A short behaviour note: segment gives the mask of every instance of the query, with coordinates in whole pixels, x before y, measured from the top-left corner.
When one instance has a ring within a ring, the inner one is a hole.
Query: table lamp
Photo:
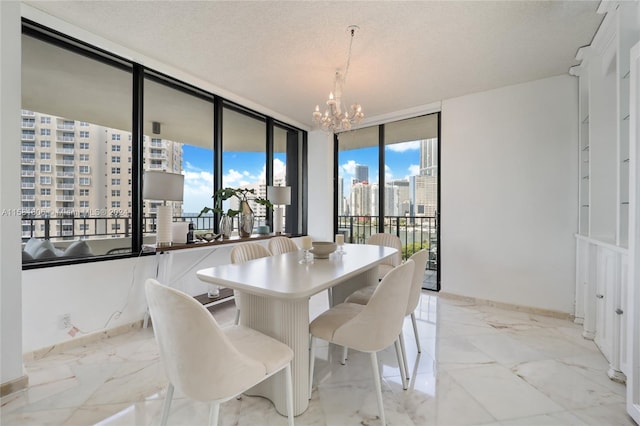
[[[291,187],[283,186],[267,186],[267,198],[274,206],[273,218],[274,232],[277,235],[282,233],[283,229],[283,214],[280,205],[289,205],[291,202]]]
[[[156,247],[166,247],[171,245],[172,241],[172,218],[173,216],[172,205],[167,205],[167,201],[183,201],[184,183],[184,175],[159,171],[154,171],[150,170],[144,172],[143,183],[143,198],[149,200],[159,200],[165,203],[157,207],[156,228]]]

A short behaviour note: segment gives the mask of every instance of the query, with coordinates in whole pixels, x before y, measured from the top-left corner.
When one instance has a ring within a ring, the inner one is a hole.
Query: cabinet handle
[[[618,315],[622,315],[624,313],[622,309],[618,308],[615,311],[616,314]]]
[[[605,298],[604,297],[604,295],[600,294],[596,294],[596,298],[601,299]]]

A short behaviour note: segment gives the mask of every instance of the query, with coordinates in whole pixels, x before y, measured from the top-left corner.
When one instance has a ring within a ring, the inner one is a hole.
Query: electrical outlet
[[[60,315],[58,319],[58,328],[61,329],[67,329],[72,327],[71,318],[71,317],[70,313],[65,313],[67,314]]]

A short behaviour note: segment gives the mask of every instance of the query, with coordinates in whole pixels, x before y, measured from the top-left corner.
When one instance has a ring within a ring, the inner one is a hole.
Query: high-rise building
[[[437,208],[437,177],[431,176],[418,175],[418,176],[410,176],[411,184],[411,197],[413,200],[413,210],[410,216],[422,216],[433,217]]]
[[[369,182],[369,169],[367,165],[356,164],[355,167],[355,183],[364,182]]]
[[[125,221],[91,220],[73,220],[73,218],[106,218],[129,217],[131,213],[131,202],[132,152],[131,133],[88,123],[26,110],[21,111],[21,205],[23,214],[22,231],[23,239],[32,236],[67,237],[74,238],[99,234],[112,236],[123,235],[129,230],[124,229]],[[146,169],[157,169],[175,173],[182,173],[182,143],[150,138],[144,136],[144,163]],[[145,200],[144,216],[149,217],[155,215],[155,209],[162,201]],[[174,215],[181,215],[181,203],[174,203]],[[37,220],[43,218],[58,219],[49,221]]]
[[[366,183],[357,183],[352,186],[351,191],[351,215],[356,216],[369,216],[371,213],[371,193],[370,186]]]
[[[438,176],[438,147],[437,138],[431,138],[433,139],[420,140],[420,175],[427,176]]]
[[[385,214],[393,216],[403,216],[410,213],[409,207],[411,198],[409,190],[409,181],[405,179],[390,180],[386,183],[385,194]]]

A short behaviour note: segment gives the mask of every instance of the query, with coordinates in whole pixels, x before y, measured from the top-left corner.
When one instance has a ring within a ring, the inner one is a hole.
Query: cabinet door
[[[613,251],[599,246],[598,253],[596,280],[596,334],[594,340],[607,360],[611,363],[613,355],[615,310],[615,287],[617,263],[616,255]]]
[[[630,176],[629,255],[628,303],[627,327],[628,349],[627,402],[627,413],[640,425],[640,210],[637,205],[640,201],[640,159],[638,153],[640,149],[640,125],[638,117],[640,113],[640,42],[631,49],[630,74],[630,85],[631,89],[630,100]]]

